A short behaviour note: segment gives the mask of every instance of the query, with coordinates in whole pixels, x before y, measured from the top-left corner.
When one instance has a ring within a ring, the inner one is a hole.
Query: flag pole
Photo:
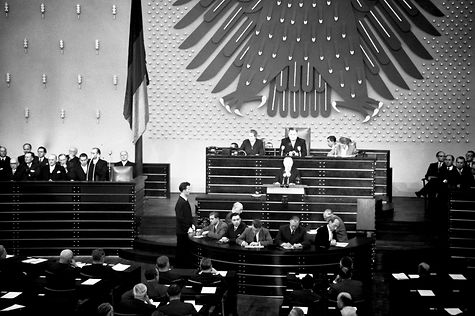
[[[143,175],[143,141],[142,143],[143,138],[141,135],[140,138],[136,141],[135,146],[135,161],[136,167],[135,165],[137,175]]]

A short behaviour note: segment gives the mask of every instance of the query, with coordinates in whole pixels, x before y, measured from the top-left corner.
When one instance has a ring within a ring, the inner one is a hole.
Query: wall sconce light
[[[24,114],[24,116],[27,123],[30,116],[30,111],[28,107],[26,109],[25,107]]]
[[[101,112],[98,108],[96,111],[96,117],[97,123],[98,125],[101,117]]]
[[[46,88],[47,78],[47,76],[44,72],[42,75],[42,82],[44,86],[44,88]]]
[[[64,54],[64,49],[65,45],[64,47],[64,42],[63,40],[59,40],[59,45],[60,53],[63,54]]]
[[[100,42],[97,38],[95,41],[95,45],[96,55],[100,54],[99,53],[100,46]]]
[[[5,16],[8,17],[9,9],[9,4],[6,2],[5,1],[4,8]]]
[[[118,77],[117,75],[113,75],[113,84],[115,88],[116,89],[117,89],[118,81]]]
[[[78,4],[76,6],[76,12],[78,20],[80,19],[81,10],[81,6],[82,5]]]
[[[78,74],[77,78],[78,88],[81,89],[81,86],[83,82],[83,78],[81,74]]]
[[[10,87],[11,79],[11,74],[7,72],[5,76],[5,82],[7,83],[7,87]]]
[[[60,114],[60,119],[61,117],[63,124],[64,122],[64,120],[66,116],[65,114],[65,110],[63,109],[61,109]]]
[[[40,5],[40,10],[42,18],[43,20],[45,17],[45,12],[46,10],[45,5],[46,4],[42,3]]]
[[[27,38],[24,38],[23,45],[25,54],[28,52],[29,42]]]
[[[112,11],[113,19],[116,19],[117,11],[117,7],[114,3],[114,5],[112,5]]]

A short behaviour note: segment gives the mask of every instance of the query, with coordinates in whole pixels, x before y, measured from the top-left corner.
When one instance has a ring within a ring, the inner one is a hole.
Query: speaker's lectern
[[[279,185],[267,185],[266,188],[266,201],[282,201],[282,208],[288,208],[288,201],[297,202],[303,202],[305,197],[305,185],[293,185],[286,187],[282,187]]]

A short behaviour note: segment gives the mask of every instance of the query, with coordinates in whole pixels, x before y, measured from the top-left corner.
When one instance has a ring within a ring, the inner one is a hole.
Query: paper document
[[[454,280],[466,280],[466,279],[463,274],[449,274],[450,277]]]
[[[226,277],[228,271],[216,271],[217,273],[218,274],[222,276],[222,277]]]
[[[7,259],[15,256],[13,255],[11,255],[7,254],[6,256],[6,260]]]
[[[349,244],[346,242],[347,243],[344,242],[336,242],[336,247],[345,247]]]
[[[91,278],[81,283],[83,285],[93,285],[99,282],[100,280],[101,282],[101,279],[97,279]]]
[[[84,267],[85,265],[89,265],[83,262],[76,262],[76,266],[80,268]]]
[[[458,308],[444,308],[445,311],[450,315],[458,315],[462,314],[462,310]]]
[[[203,306],[204,305],[197,305],[195,301],[196,300],[186,300],[183,302],[192,304],[195,308],[198,313],[200,310]]]
[[[392,276],[397,280],[408,280],[409,278],[407,277],[405,273],[393,273]]]
[[[252,246],[248,245],[244,247],[247,248],[264,248],[264,246],[260,245],[262,246]]]
[[[203,287],[201,291],[202,294],[214,294],[216,293],[216,289],[218,288],[214,287]]]
[[[47,261],[47,259],[39,258],[32,258],[24,260],[21,262],[25,263],[36,264]]]
[[[303,279],[307,274],[296,274],[296,277],[300,279]],[[313,277],[313,274],[308,274],[309,275],[312,277]]]
[[[421,297],[422,296],[435,296],[434,292],[431,290],[417,290]]]
[[[408,277],[411,279],[418,279],[420,276],[417,274],[408,274]]]
[[[9,311],[17,309],[24,308],[25,306],[17,304],[15,304],[11,306],[3,309],[0,311]]]
[[[0,298],[7,299],[11,299],[15,298],[23,293],[21,292],[7,292],[7,293],[0,297]]]
[[[193,236],[193,238],[203,238],[206,236],[202,235],[197,235]]]
[[[118,271],[124,271],[130,267],[130,265],[122,264],[123,263],[118,263],[112,267],[113,270]]]

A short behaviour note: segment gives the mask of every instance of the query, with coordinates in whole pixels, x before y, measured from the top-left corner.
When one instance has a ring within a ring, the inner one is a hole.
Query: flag
[[[126,90],[125,97],[123,114],[125,119],[129,122],[133,135],[133,143],[136,143],[145,131],[149,118],[147,87],[149,80],[146,66],[144,41],[141,4],[141,0],[131,0],[131,7],[129,43],[128,58],[128,66]]]

